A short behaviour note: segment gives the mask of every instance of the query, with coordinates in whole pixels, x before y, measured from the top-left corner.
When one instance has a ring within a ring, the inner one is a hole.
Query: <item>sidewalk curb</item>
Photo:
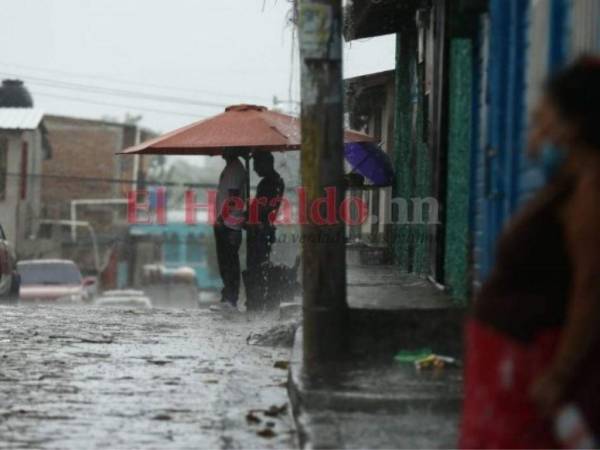
[[[299,326],[295,334],[288,372],[287,389],[290,402],[292,409],[292,414],[296,427],[298,444],[301,449],[310,448],[307,444],[310,441],[308,428],[301,416],[302,411],[305,400],[302,387],[303,383],[301,379],[302,375],[302,356],[301,352],[302,334],[302,326]]]

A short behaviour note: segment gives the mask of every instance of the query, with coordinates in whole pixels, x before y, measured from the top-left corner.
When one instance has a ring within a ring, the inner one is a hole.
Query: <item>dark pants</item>
[[[246,282],[247,296],[247,306],[249,310],[260,310],[266,305],[268,294],[268,284],[269,286],[268,273],[271,250],[272,245],[275,239],[275,229],[272,227],[249,227],[247,235],[248,245]]]
[[[222,290],[222,300],[237,305],[239,295],[240,281],[240,270],[239,251],[242,239],[242,235],[241,230],[233,230],[223,225],[216,225],[214,229],[219,270],[224,286]]]
[[[272,245],[275,239],[275,229],[271,227],[252,227],[248,229],[249,252],[247,261],[249,269],[255,269],[261,267],[270,260],[270,256]]]

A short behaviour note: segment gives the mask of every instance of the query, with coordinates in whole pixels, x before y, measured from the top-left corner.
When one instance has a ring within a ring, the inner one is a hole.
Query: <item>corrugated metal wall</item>
[[[544,82],[552,72],[559,70],[582,53],[594,53],[600,51],[600,2],[596,0],[531,0],[531,13],[529,37],[527,87],[527,115],[529,116],[541,96]],[[536,163],[523,156],[521,162],[520,191],[520,203],[525,203],[545,182],[545,178]]]
[[[581,53],[595,53],[600,52],[600,1],[596,0],[568,0],[570,29],[569,46],[571,60]]]
[[[471,214],[473,269],[473,283],[475,290],[485,278],[494,263],[494,249],[501,229],[519,207],[544,184],[545,179],[537,164],[526,157],[524,150],[528,119],[542,92],[544,82],[552,71],[557,70],[583,53],[600,53],[600,0],[490,0],[488,13],[482,15],[476,47],[474,86],[472,165],[474,173],[471,184],[472,197]]]
[[[484,267],[484,250],[486,246],[485,225],[485,152],[487,136],[487,121],[489,105],[489,98],[487,94],[489,54],[489,32],[490,24],[489,15],[485,14],[480,18],[479,30],[476,41],[476,55],[474,75],[473,134],[472,155],[471,159],[472,164],[471,224],[473,247],[472,254],[473,268],[473,279],[474,291],[478,288],[483,281]]]
[[[474,279],[480,280],[486,276],[493,266],[496,243],[506,221],[518,206],[520,162],[524,144],[524,135],[526,95],[525,69],[526,65],[527,33],[529,26],[529,3],[521,0],[490,0],[489,29],[481,30],[484,40],[489,37],[489,60],[481,67],[483,100],[479,103],[482,113],[479,133],[483,142],[475,151],[480,155],[476,178],[478,185],[475,213],[475,262],[478,272]]]
[[[526,94],[525,121],[527,125],[533,109],[539,100],[543,90],[543,85],[549,74],[550,60],[551,5],[553,0],[532,0],[530,6],[527,54]],[[531,161],[525,154],[520,159],[520,175],[518,195],[518,205],[524,204],[545,181],[543,174],[539,169],[535,161]]]
[[[480,32],[480,55],[485,58],[485,40],[489,38],[489,61],[481,60],[479,74],[481,90],[476,113],[480,119],[476,131],[480,137],[474,158],[477,167],[472,188],[476,191],[471,223],[474,228],[474,242],[475,286],[483,279],[493,265],[493,250],[502,227],[518,207],[533,195],[546,180],[534,161],[530,161],[524,154],[525,133],[528,118],[541,95],[544,81],[552,71],[559,69],[582,53],[600,53],[600,0],[490,0],[489,30],[485,29],[485,17]]]

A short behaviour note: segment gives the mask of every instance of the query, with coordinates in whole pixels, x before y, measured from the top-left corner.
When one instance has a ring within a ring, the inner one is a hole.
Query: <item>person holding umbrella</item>
[[[223,155],[229,162],[221,177],[219,189],[219,201],[229,198],[238,205],[240,200],[244,202],[245,197],[249,191],[249,173],[243,171],[242,165],[238,158],[243,150],[247,165],[249,160],[247,156],[249,152],[299,151],[301,146],[301,124],[299,118],[281,113],[258,105],[239,104],[227,107],[225,111],[210,118],[193,123],[119,152],[125,155],[195,155],[212,156]],[[217,242],[219,267],[224,283],[223,300],[232,305],[237,304],[239,289],[239,251],[241,236],[243,206],[233,214],[228,210],[233,221],[225,221],[221,202],[216,215],[222,217],[215,227]],[[375,139],[363,133],[346,129],[344,136],[345,143],[372,143]],[[357,156],[359,164],[363,159],[360,152]],[[238,153],[231,156],[233,147]],[[360,168],[367,167],[366,161]],[[268,260],[269,244],[266,255]]]
[[[214,226],[218,266],[223,285],[221,301],[226,309],[237,310],[240,285],[240,268],[239,251],[242,240],[242,230],[244,222],[244,208],[246,197],[246,173],[243,165],[239,159],[241,153],[234,149],[229,148],[224,150],[222,155],[227,163],[220,176],[217,194],[216,213],[216,222]]]

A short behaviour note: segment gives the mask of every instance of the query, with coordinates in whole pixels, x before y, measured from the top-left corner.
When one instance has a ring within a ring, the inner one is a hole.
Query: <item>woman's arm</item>
[[[564,216],[567,248],[572,265],[573,275],[571,293],[568,304],[566,321],[556,355],[548,371],[533,387],[532,395],[544,412],[551,413],[559,404],[567,387],[581,368],[582,362],[600,336],[600,166],[596,169],[588,168],[579,181],[572,200],[569,204]]]

